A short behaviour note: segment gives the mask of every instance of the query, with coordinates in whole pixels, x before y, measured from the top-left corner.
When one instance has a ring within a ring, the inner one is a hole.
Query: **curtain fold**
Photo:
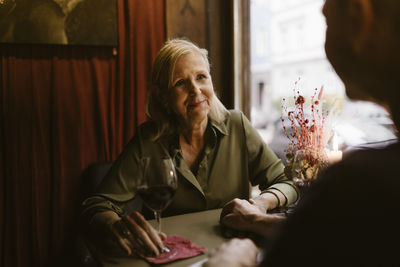
[[[0,44],[0,234],[0,266],[44,266],[48,264],[52,256],[65,249],[76,230],[80,180],[82,171],[93,162],[114,160],[133,135],[138,124],[146,120],[145,109],[145,96],[146,84],[153,59],[165,40],[164,27],[164,0],[118,0],[118,29],[119,41],[118,54],[113,56],[113,48],[107,47]]]

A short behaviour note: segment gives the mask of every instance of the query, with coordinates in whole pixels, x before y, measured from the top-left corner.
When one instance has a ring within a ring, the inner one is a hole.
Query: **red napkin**
[[[180,236],[174,235],[169,235],[167,239],[163,241],[164,245],[170,249],[170,252],[167,252],[160,254],[156,257],[146,257],[142,255],[138,254],[147,261],[153,264],[161,264],[170,262],[175,261],[179,259],[183,259],[188,258],[204,253],[207,249],[196,245],[191,242],[191,241]]]

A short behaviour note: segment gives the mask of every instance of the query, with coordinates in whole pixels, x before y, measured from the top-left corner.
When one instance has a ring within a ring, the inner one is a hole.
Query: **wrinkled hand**
[[[223,226],[231,228],[236,230],[243,231],[251,231],[254,220],[258,217],[265,215],[265,210],[263,211],[251,198],[249,201],[241,199],[236,198],[226,204],[223,208],[220,217],[220,222]],[[229,236],[230,231],[225,229],[224,234]]]
[[[132,254],[133,250],[135,250],[144,255],[149,255],[156,256],[162,252],[164,246],[162,240],[166,240],[166,236],[164,233],[160,233],[151,226],[145,219],[141,214],[135,211],[131,215],[123,217],[122,219],[115,222],[109,225],[109,229],[113,234],[122,249],[126,251],[128,255]]]
[[[209,260],[202,265],[204,267],[228,266],[233,267],[238,266],[242,267],[255,266],[257,265],[257,259],[258,249],[253,242],[249,239],[239,239],[235,238],[223,244],[212,251],[209,256]]]

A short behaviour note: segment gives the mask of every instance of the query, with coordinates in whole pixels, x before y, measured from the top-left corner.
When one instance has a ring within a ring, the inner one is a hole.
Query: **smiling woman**
[[[171,96],[171,107],[178,116],[179,122],[183,128],[193,132],[204,133],[208,122],[208,114],[210,110],[210,103],[214,101],[213,97],[214,93],[212,82],[208,69],[208,65],[202,57],[197,54],[191,53],[180,58],[175,65],[174,73],[172,81]],[[196,172],[196,162],[202,150],[204,138],[199,138],[197,142],[191,142],[190,138],[191,132],[182,132],[180,139],[184,158],[192,172]]]
[[[238,210],[264,214],[268,210],[293,203],[298,196],[292,182],[284,175],[282,162],[268,147],[241,111],[226,110],[215,94],[210,73],[207,51],[186,40],[175,39],[167,42],[159,52],[154,62],[146,110],[151,120],[139,126],[136,134],[116,161],[96,193],[84,202],[84,220],[92,225],[91,229],[103,229],[103,234],[109,233],[119,240],[123,240],[116,229],[115,223],[130,212],[124,209],[127,202],[134,198],[143,175],[140,165],[141,160],[146,157],[159,158],[171,158],[177,171],[178,185],[174,198],[163,214],[167,216],[224,207],[221,218],[236,213]],[[136,227],[134,220],[122,220],[134,235],[142,240],[141,244],[150,252],[157,254],[161,252],[152,248],[161,246],[161,241],[149,225],[139,222],[143,227],[142,231]],[[258,186],[263,192],[253,200],[249,200],[250,184]],[[243,207],[236,198],[245,199],[249,204]],[[128,254],[132,250],[126,245],[120,244]],[[236,217],[228,221],[234,226]],[[144,215],[150,215],[148,211],[144,210]]]

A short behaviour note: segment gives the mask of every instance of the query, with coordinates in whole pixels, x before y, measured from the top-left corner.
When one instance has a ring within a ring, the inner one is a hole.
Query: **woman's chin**
[[[188,120],[192,122],[200,122],[206,120],[207,120],[209,111],[209,109],[193,109],[189,111],[188,116]]]

